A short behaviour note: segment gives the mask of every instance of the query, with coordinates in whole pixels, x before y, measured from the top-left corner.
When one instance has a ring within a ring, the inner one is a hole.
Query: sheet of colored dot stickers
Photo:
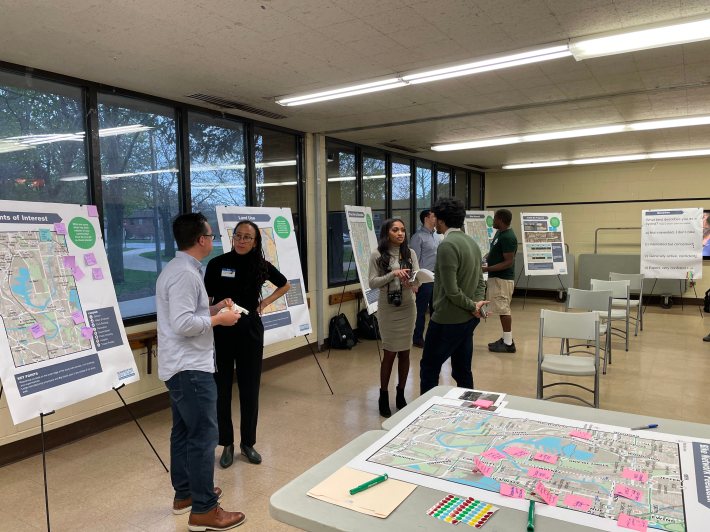
[[[498,508],[482,501],[469,497],[461,497],[449,494],[426,512],[427,514],[437,519],[456,525],[460,523],[478,528],[480,528],[491,518]]]

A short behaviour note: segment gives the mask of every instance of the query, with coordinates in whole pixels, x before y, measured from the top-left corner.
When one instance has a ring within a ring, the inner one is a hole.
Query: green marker
[[[378,484],[383,482],[388,479],[388,474],[384,474],[373,478],[373,479],[362,484],[356,487],[349,490],[350,496],[366,490]]]
[[[535,501],[530,499],[528,518],[527,531],[530,532],[534,532],[535,506]]]

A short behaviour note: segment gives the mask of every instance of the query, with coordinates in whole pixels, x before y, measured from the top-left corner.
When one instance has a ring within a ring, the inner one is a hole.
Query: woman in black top
[[[252,463],[261,463],[261,457],[255,449],[259,391],[262,368],[264,329],[260,316],[261,311],[291,289],[287,279],[264,257],[261,232],[253,222],[241,221],[234,230],[231,251],[213,259],[207,265],[205,276],[207,294],[217,302],[228,296],[236,304],[248,310],[249,314],[243,314],[235,327],[214,327],[214,333],[217,369],[215,375],[218,391],[217,407],[218,413],[219,445],[225,446],[219,464],[225,468],[233,464],[234,434],[231,416],[232,383],[235,366],[240,402],[240,414],[241,452]],[[261,289],[266,280],[278,287],[267,297],[261,300]]]

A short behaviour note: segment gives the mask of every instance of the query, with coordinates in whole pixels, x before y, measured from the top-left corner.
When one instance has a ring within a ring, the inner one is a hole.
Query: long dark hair
[[[389,231],[395,222],[400,222],[404,227],[404,222],[399,218],[394,218],[384,221],[381,227],[378,244],[377,248],[380,254],[377,264],[380,270],[384,273],[391,272],[390,263],[392,256],[390,252],[391,244],[389,238]],[[399,257],[393,257],[400,260],[400,268],[412,269],[412,262],[405,225],[405,238],[400,246]]]
[[[254,273],[256,278],[259,294],[261,294],[261,288],[268,276],[268,269],[262,245],[262,236],[260,230],[256,224],[248,220],[243,220],[238,223],[234,230],[233,234],[235,234],[239,228],[244,225],[249,225],[255,230],[255,246],[251,251],[244,255],[248,260],[249,267]]]

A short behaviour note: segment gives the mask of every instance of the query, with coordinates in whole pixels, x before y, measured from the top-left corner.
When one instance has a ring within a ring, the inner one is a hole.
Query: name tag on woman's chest
[[[235,278],[235,269],[223,268],[222,267],[221,273],[221,277],[234,278]]]

